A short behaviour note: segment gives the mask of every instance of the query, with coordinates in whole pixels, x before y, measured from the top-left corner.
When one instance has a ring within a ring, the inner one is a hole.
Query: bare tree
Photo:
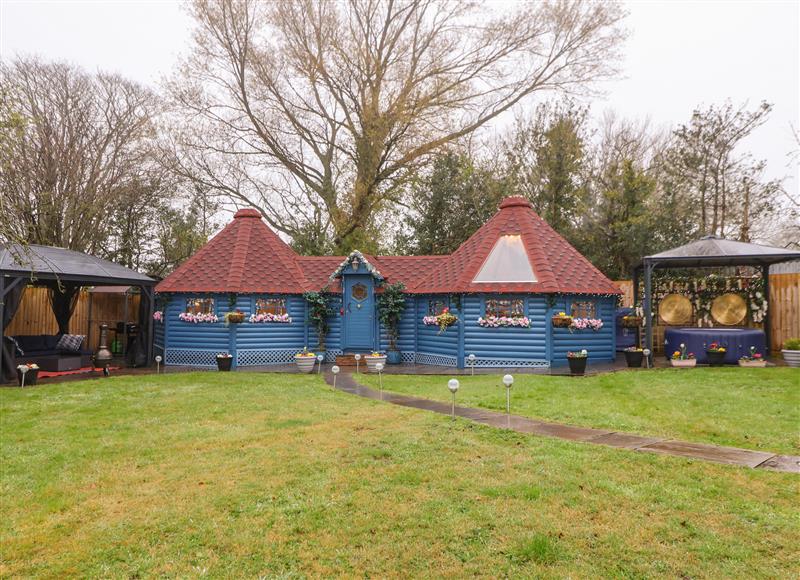
[[[46,63],[34,58],[22,58],[9,63],[0,63],[0,83],[4,88],[2,109],[14,111],[21,121],[0,149],[0,188],[3,199],[3,214],[8,220],[10,238],[99,254],[99,246],[108,236],[108,215],[119,200],[138,188],[149,187],[146,158],[148,154],[141,144],[152,137],[151,113],[156,99],[148,90],[115,75],[90,75],[75,67],[60,63]]]
[[[191,9],[197,25],[193,52],[169,87],[182,115],[172,145],[177,170],[236,202],[258,207],[273,227],[295,238],[312,235],[323,241],[329,233],[340,250],[370,243],[372,219],[381,208],[398,197],[398,186],[439,148],[472,133],[535,93],[549,91],[587,91],[592,82],[615,73],[623,12],[615,2],[544,1],[504,13],[471,2],[422,0],[365,0],[269,2],[250,0],[195,0]]]

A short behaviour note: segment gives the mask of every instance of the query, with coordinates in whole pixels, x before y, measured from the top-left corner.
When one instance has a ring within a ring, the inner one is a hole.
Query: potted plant
[[[237,308],[236,310],[232,310],[225,313],[225,324],[241,324],[244,320],[244,312],[243,312]]]
[[[232,355],[229,353],[218,353],[216,357],[217,366],[219,371],[230,371],[232,366]]]
[[[710,366],[724,366],[727,349],[719,343],[715,342],[711,342],[706,348],[707,361]]]
[[[570,373],[573,375],[584,375],[588,358],[588,351],[585,349],[575,352],[568,352],[567,357],[570,369]]]
[[[316,361],[316,357],[315,353],[310,351],[305,347],[302,352],[295,355],[295,362],[300,372],[309,373],[313,371]]]
[[[695,367],[697,362],[694,353],[688,353],[685,344],[681,343],[680,349],[673,352],[671,359],[671,364],[673,367],[688,368]]]
[[[568,315],[563,311],[558,313],[552,317],[552,323],[553,327],[560,328],[569,328],[572,323],[572,317]]]
[[[639,347],[632,346],[627,348],[623,351],[625,356],[627,367],[632,368],[637,368],[641,367],[643,360],[643,349]]]
[[[23,387],[23,374],[24,376],[24,385],[36,385],[38,381],[39,366],[34,363],[28,363],[26,364],[18,365],[16,370],[17,370],[18,385]]]
[[[789,367],[800,367],[800,338],[791,338],[784,341],[783,346],[782,353],[784,360]]]
[[[751,346],[749,356],[742,356],[738,362],[739,366],[744,367],[756,367],[761,368],[766,367],[766,361],[761,354],[757,352],[755,346]]]
[[[369,372],[377,372],[377,368],[376,368],[378,364],[386,364],[387,356],[380,352],[376,351],[364,356]]]
[[[329,317],[333,315],[333,311],[327,291],[323,289],[317,292],[307,292],[302,295],[308,305],[308,316],[309,324],[316,330],[318,341],[318,351],[325,356],[326,348],[325,341],[329,328]]]
[[[449,308],[445,307],[439,315],[431,315],[423,317],[423,324],[429,326],[439,326],[439,334],[446,332],[447,328],[453,325],[458,321],[457,317],[450,312]]]
[[[637,328],[642,326],[643,321],[642,317],[635,315],[624,315],[621,321],[623,327],[628,328]]]
[[[404,292],[405,288],[404,284],[400,282],[384,286],[383,290],[378,299],[379,320],[386,330],[388,341],[387,362],[390,364],[399,364],[401,361],[401,353],[397,347],[397,343],[399,336],[399,327],[402,315],[405,308],[405,296]]]

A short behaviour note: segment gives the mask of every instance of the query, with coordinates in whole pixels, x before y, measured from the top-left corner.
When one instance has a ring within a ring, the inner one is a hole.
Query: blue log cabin
[[[458,367],[544,367],[565,364],[567,351],[588,349],[590,361],[613,361],[615,354],[615,308],[619,289],[533,211],[527,199],[512,196],[502,201],[498,212],[452,254],[432,256],[374,256],[353,252],[350,256],[324,257],[299,256],[263,222],[257,209],[239,209],[231,223],[156,287],[160,307],[155,335],[156,349],[167,365],[215,366],[217,353],[230,352],[237,367],[290,363],[301,349],[317,350],[317,334],[309,322],[309,306],[302,293],[326,289],[332,306],[325,343],[328,362],[341,354],[388,350],[387,333],[379,322],[377,300],[383,284],[401,282],[406,286],[405,307],[400,324],[398,345],[403,362]],[[558,327],[550,320],[562,312],[573,319],[572,327]],[[237,310],[245,316],[242,324],[226,324],[225,314]],[[456,322],[442,331],[439,317],[446,308]]]

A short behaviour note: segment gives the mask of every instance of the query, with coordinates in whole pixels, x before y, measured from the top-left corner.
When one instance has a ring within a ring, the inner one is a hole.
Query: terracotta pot
[[[570,369],[571,375],[584,375],[587,363],[588,357],[576,357],[572,358],[568,357],[568,361]]]
[[[315,356],[301,356],[295,355],[295,361],[300,372],[305,373],[310,373],[312,372],[317,361]]]
[[[761,368],[766,367],[766,360],[761,359],[759,360],[741,360],[741,358],[738,362],[739,366],[744,367],[748,367]]]
[[[377,372],[376,366],[380,363],[385,366],[387,358],[387,355],[379,356],[375,357],[370,355],[365,355],[364,359],[370,372]]]
[[[684,368],[691,368],[695,367],[697,363],[697,359],[671,359],[671,364],[673,367]]]
[[[783,359],[789,367],[800,367],[800,350],[782,350]]]
[[[630,368],[637,368],[641,367],[643,360],[644,356],[642,351],[624,351],[624,353],[627,365]]]

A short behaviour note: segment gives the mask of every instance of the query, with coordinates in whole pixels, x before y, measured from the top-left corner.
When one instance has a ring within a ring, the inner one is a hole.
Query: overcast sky
[[[673,2],[628,2],[630,38],[625,46],[624,78],[604,85],[608,97],[591,103],[596,117],[607,107],[628,118],[650,118],[654,126],[669,127],[689,120],[693,108],[700,104],[749,101],[752,109],[763,99],[775,105],[770,120],[749,139],[745,147],[757,157],[767,159],[769,177],[787,177],[786,186],[791,195],[798,196],[798,164],[790,164],[788,155],[795,147],[791,130],[800,126],[800,0],[777,2],[757,1]],[[171,70],[179,56],[189,46],[191,22],[179,2],[168,0],[110,1],[38,1],[0,0],[0,56],[7,58],[19,53],[37,53],[49,59],[66,59],[90,69],[112,70],[153,86]]]

